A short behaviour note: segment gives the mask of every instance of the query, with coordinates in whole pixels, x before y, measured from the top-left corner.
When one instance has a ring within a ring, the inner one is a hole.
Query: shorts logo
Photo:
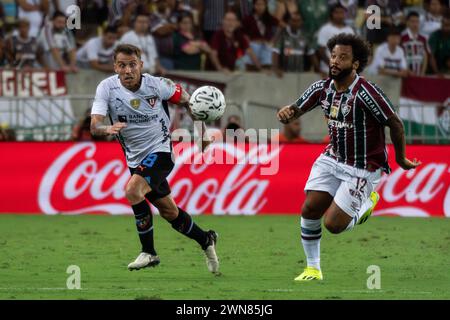
[[[131,101],[130,99],[130,105],[133,107],[131,108],[138,109],[140,106],[140,100],[138,99],[132,99]]]

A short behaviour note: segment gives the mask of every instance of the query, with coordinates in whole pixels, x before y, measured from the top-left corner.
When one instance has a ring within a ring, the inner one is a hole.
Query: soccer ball
[[[202,86],[195,90],[190,99],[189,104],[192,113],[194,117],[198,120],[205,121],[207,122],[217,120],[221,118],[225,110],[226,104],[224,96],[222,92],[218,88],[211,86]]]

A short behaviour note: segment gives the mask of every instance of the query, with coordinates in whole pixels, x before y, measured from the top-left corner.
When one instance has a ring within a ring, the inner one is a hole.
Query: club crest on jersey
[[[131,101],[130,99],[130,104],[134,109],[138,109],[140,106],[140,99],[132,99]]]
[[[338,115],[339,107],[335,105],[332,105],[330,111],[330,118],[332,118],[336,119]]]
[[[348,115],[351,109],[351,108],[352,107],[347,104],[346,104],[342,106],[341,110],[343,115],[346,116]]]
[[[157,97],[155,96],[149,96],[151,97],[146,97],[147,102],[148,102],[151,107],[154,107],[157,101]]]

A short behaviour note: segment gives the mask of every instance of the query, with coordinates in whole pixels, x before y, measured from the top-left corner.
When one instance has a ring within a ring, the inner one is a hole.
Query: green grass
[[[299,238],[299,216],[199,216],[194,219],[205,229],[212,228],[220,234],[217,250],[221,261],[221,276],[214,276],[207,271],[202,252],[197,244],[177,233],[161,217],[155,217],[155,244],[162,263],[155,268],[129,272],[125,266],[140,252],[133,216],[24,216],[0,215],[0,299],[7,299],[450,299],[450,219],[373,217],[365,224],[341,235],[333,235],[324,230],[321,244],[324,281],[311,283],[297,283],[292,280],[303,268],[305,261]],[[81,290],[68,290],[66,286],[68,265],[78,265],[81,270]],[[370,264],[381,267],[381,290],[367,290],[367,268]]]

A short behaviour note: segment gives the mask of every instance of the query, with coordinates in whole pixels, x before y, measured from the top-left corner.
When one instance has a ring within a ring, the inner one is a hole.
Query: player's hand
[[[286,106],[282,108],[281,109],[277,114],[278,120],[284,124],[286,124],[293,120],[296,112],[295,109],[295,107],[291,106]]]
[[[397,164],[402,168],[405,170],[408,170],[413,169],[417,167],[422,164],[421,161],[420,161],[415,158],[414,157],[413,161],[410,160],[405,157],[397,159],[396,160]]]
[[[112,125],[113,126],[108,126],[107,131],[108,134],[113,135],[118,134],[120,131],[122,129],[126,127],[127,127],[126,123],[122,122],[117,122]]]

